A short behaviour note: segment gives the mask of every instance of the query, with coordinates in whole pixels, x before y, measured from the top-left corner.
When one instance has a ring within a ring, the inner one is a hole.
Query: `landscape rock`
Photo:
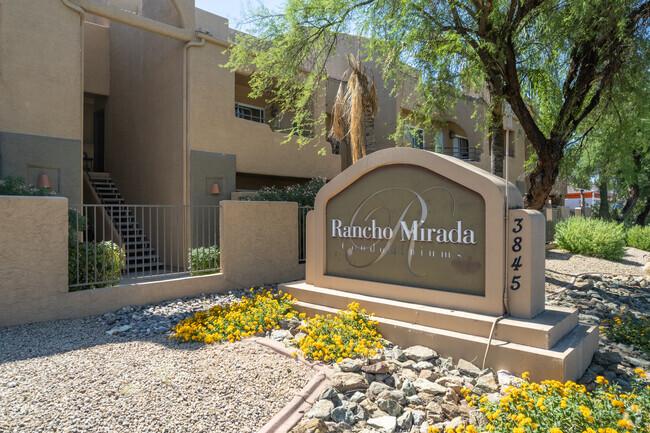
[[[344,359],[336,365],[340,368],[342,372],[356,372],[360,371],[365,364],[365,361],[361,359],[344,358]]]
[[[347,408],[343,407],[335,407],[331,412],[331,419],[338,423],[344,423],[350,426],[354,425],[356,423],[355,416],[353,412]]]
[[[408,359],[412,360],[416,362],[424,361],[428,361],[438,356],[437,352],[432,349],[422,346],[416,345],[418,346],[413,346],[408,348],[404,350],[404,353]]]
[[[329,420],[332,409],[334,409],[334,405],[331,401],[323,399],[324,400],[318,400],[307,413],[306,416],[308,418],[316,418],[325,421]]]
[[[328,431],[327,426],[323,420],[316,418],[308,419],[301,422],[291,431],[294,433],[327,433]]]
[[[447,388],[443,386],[430,381],[425,379],[420,378],[414,382],[414,386],[419,393],[424,393],[432,395],[443,395],[447,392]]]
[[[460,359],[457,364],[457,368],[460,373],[472,377],[478,377],[481,372],[479,368],[470,362],[463,359]]]
[[[413,418],[412,413],[410,410],[406,411],[402,414],[402,415],[398,417],[396,423],[397,423],[397,427],[401,430],[406,430],[406,431],[410,430],[413,424]]]
[[[379,429],[383,433],[391,433],[395,432],[397,424],[397,419],[393,416],[381,416],[383,417],[371,418],[367,420],[367,425]]]
[[[386,374],[390,372],[390,368],[388,364],[384,362],[380,362],[370,365],[365,365],[361,367],[361,370],[365,372],[365,373],[376,374]]]
[[[389,415],[395,417],[401,415],[402,409],[400,405],[397,401],[390,399],[378,398],[376,402],[375,402],[380,409],[385,412]]]
[[[368,388],[368,382],[362,375],[354,373],[338,372],[333,375],[332,380],[332,387],[340,392],[346,392],[355,390],[359,390]]]

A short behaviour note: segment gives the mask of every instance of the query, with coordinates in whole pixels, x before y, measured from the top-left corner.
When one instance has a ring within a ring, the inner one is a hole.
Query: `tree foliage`
[[[650,81],[647,42],[640,47],[638,52],[627,60],[628,66],[621,80],[612,87],[612,94],[590,117],[579,129],[580,134],[578,138],[569,144],[567,154],[562,166],[562,175],[578,187],[588,188],[594,183],[607,190],[613,191],[614,195],[622,202],[622,208],[616,211],[614,217],[620,222],[644,224],[649,211],[643,212],[646,207],[650,207]],[[604,216],[609,217],[609,212],[603,211]],[[608,207],[603,203],[600,209]],[[601,202],[605,198],[601,193]]]
[[[647,39],[646,22],[650,14],[648,1],[630,0],[492,0],[289,0],[282,14],[272,14],[262,8],[250,19],[256,22],[258,38],[241,37],[233,50],[229,66],[233,68],[255,67],[250,86],[259,96],[273,88],[274,100],[284,112],[296,112],[296,125],[324,122],[325,112],[317,120],[307,108],[315,95],[321,92],[327,75],[327,59],[336,52],[337,38],[347,31],[363,34],[367,56],[380,64],[386,80],[395,84],[397,90],[404,81],[415,80],[420,115],[435,122],[465,90],[488,90],[494,114],[504,100],[511,106],[537,156],[536,165],[530,174],[526,206],[532,208],[541,208],[558,174],[560,162],[567,146],[580,126],[611,94],[611,90],[627,66],[626,60],[638,51],[639,43]],[[501,119],[500,115],[492,115],[493,124]]]

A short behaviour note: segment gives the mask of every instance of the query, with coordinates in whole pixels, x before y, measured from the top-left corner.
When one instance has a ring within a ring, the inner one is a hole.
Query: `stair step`
[[[158,270],[164,270],[164,263],[160,262],[155,262],[155,263],[131,265],[128,265],[126,268],[128,273],[147,271]]]
[[[126,261],[129,263],[137,263],[140,261],[145,261],[150,264],[151,260],[158,260],[158,256],[154,254],[153,255],[149,254],[151,255],[143,255],[135,256],[127,255]]]
[[[325,305],[337,309],[345,309],[350,302],[358,302],[362,308],[388,319],[413,322],[414,324],[439,328],[453,332],[461,332],[479,337],[489,336],[495,317],[487,315],[460,311],[358,294],[314,286],[303,282],[295,282],[279,285],[280,289],[307,303]],[[499,321],[493,338],[547,349],[553,347],[561,338],[578,325],[578,310],[568,308],[548,306],[546,310],[533,319],[523,319],[505,318]]]
[[[550,379],[562,381],[578,379],[589,365],[593,354],[598,348],[598,326],[578,325],[567,334],[551,349],[544,349],[493,338],[487,356],[486,365],[496,370],[503,369],[519,376],[526,371],[531,372],[531,379],[535,381]],[[475,360],[479,366],[482,361],[489,341],[487,335],[483,337],[381,317],[373,316],[372,320],[378,322],[381,335],[402,347],[421,345],[432,348],[445,357],[451,356],[455,359]],[[338,309],[299,301],[294,304],[293,308],[310,316],[317,314],[324,315],[337,313]]]

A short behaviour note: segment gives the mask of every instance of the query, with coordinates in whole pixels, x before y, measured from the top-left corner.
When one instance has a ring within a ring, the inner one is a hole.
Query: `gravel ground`
[[[217,303],[231,302],[242,294],[236,291],[228,294],[172,301],[158,305],[123,309],[97,318],[64,320],[0,328],[0,433],[39,432],[255,432],[276,414],[314,374],[308,367],[257,344],[245,341],[234,344],[180,344],[167,338],[165,329],[196,311]],[[623,261],[619,263],[572,254],[559,250],[548,250],[546,256],[546,292],[557,292],[568,284],[574,275],[585,272],[640,273],[646,252],[628,247]],[[111,327],[129,324],[131,329],[119,335],[106,335]]]
[[[572,254],[564,250],[556,249],[546,250],[546,291],[552,293],[556,292],[567,286],[576,274],[589,272],[623,274],[642,274],[642,268],[645,263],[643,256],[649,254],[648,252],[635,248],[625,247],[625,256],[621,262],[614,262],[602,259],[575,254]]]
[[[0,432],[253,432],[259,429],[287,403],[313,376],[312,370],[290,358],[285,357],[255,343],[245,341],[234,344],[179,344],[162,335],[145,338],[121,338],[106,335],[105,326],[94,319],[76,319],[2,328],[0,335]]]

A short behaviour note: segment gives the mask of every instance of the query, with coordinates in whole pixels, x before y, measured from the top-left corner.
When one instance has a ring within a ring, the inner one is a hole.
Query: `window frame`
[[[405,138],[409,141],[411,147],[419,149],[425,149],[425,138],[424,129],[412,125],[406,124]],[[420,132],[419,136],[421,141],[419,146],[414,145],[416,144],[413,139],[418,136],[412,134],[412,131]]]
[[[238,102],[235,102],[235,117],[240,119],[252,121],[256,123],[266,124],[266,108]],[[249,115],[246,114],[238,115],[238,109],[242,108],[250,110],[257,110],[260,112],[260,116],[253,115],[252,111]]]

